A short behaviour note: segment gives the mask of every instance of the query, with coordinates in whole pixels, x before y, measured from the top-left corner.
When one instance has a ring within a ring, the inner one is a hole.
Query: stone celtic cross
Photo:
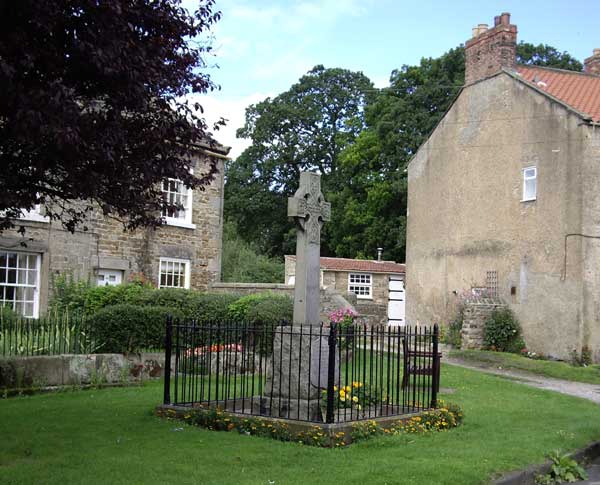
[[[330,220],[331,208],[330,203],[325,202],[320,183],[320,175],[303,171],[300,175],[300,185],[294,196],[288,199],[288,216],[293,218],[298,226],[297,237],[294,306],[294,323],[316,325],[320,323],[320,234],[323,223]]]

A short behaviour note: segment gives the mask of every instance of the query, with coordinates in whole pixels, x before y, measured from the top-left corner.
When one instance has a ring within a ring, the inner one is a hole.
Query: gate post
[[[437,394],[439,389],[440,369],[440,360],[438,352],[439,330],[438,324],[434,325],[432,340],[433,338],[433,353],[432,357],[433,361],[432,377],[431,384],[432,382],[431,399],[430,407],[434,409],[437,405]]]
[[[336,352],[336,324],[331,323],[328,339],[328,353],[327,386],[327,398],[326,421],[329,424],[334,422],[334,396],[335,376],[336,368],[335,370]]]
[[[170,390],[171,365],[172,343],[172,315],[167,315],[166,324],[165,351],[164,384],[164,396],[163,403],[168,406],[171,403]]]

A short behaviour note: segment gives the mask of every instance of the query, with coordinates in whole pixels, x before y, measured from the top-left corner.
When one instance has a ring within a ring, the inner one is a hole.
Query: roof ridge
[[[525,79],[523,75],[517,71],[504,68],[502,71],[514,79],[524,84],[539,93],[547,97],[578,116],[586,122],[590,123],[597,124],[597,121],[594,121],[594,116],[591,114],[583,111],[561,98],[541,88],[535,83]]]
[[[526,68],[547,70],[550,71],[562,73],[569,74],[579,75],[593,78],[600,79],[600,75],[589,73],[582,71],[576,71],[547,66],[532,65],[526,64],[517,64],[517,68],[521,67]]]

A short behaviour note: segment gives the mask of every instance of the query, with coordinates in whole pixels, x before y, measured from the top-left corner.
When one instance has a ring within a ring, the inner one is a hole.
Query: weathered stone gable
[[[407,322],[424,324],[449,322],[458,295],[473,287],[486,287],[486,274],[491,271],[497,275],[498,296],[507,301],[521,323],[528,349],[567,358],[570,351],[586,344],[586,328],[595,325],[596,317],[590,320],[591,307],[600,303],[594,296],[586,319],[582,313],[585,291],[582,270],[588,259],[584,250],[594,242],[572,239],[568,244],[568,277],[563,278],[565,234],[592,231],[592,220],[600,214],[596,211],[598,196],[590,192],[600,181],[596,166],[591,167],[598,155],[593,146],[593,128],[582,124],[580,118],[559,104],[503,72],[493,77],[466,87],[427,142],[423,144],[409,166],[408,226],[407,233]],[[530,166],[537,166],[537,200],[522,203],[522,170]],[[596,282],[597,270],[589,267],[589,273]],[[591,210],[594,216],[585,215]]]

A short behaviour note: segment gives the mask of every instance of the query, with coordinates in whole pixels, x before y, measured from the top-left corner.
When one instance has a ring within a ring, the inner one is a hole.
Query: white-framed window
[[[159,288],[190,288],[190,261],[188,260],[172,258],[160,258],[159,267],[159,275],[158,284]]]
[[[123,270],[99,269],[97,271],[97,286],[115,286],[121,284],[123,280]]]
[[[349,273],[348,280],[348,291],[356,294],[359,299],[372,299],[372,275],[365,273]]]
[[[31,221],[44,222],[48,223],[50,221],[48,216],[42,215],[41,210],[41,204],[36,204],[32,209],[28,210],[22,209],[20,219]]]
[[[27,317],[37,318],[39,314],[39,295],[41,254],[0,250],[0,306],[10,306],[15,312]]]
[[[193,190],[185,186],[181,180],[169,178],[162,182],[162,191],[164,199],[168,204],[183,207],[179,209],[175,208],[164,208],[161,215],[165,218],[166,224],[189,228],[196,228],[192,221],[192,212]]]
[[[531,167],[527,167],[523,169],[523,184],[522,201],[531,201],[536,200],[537,194],[537,169],[536,165]]]

